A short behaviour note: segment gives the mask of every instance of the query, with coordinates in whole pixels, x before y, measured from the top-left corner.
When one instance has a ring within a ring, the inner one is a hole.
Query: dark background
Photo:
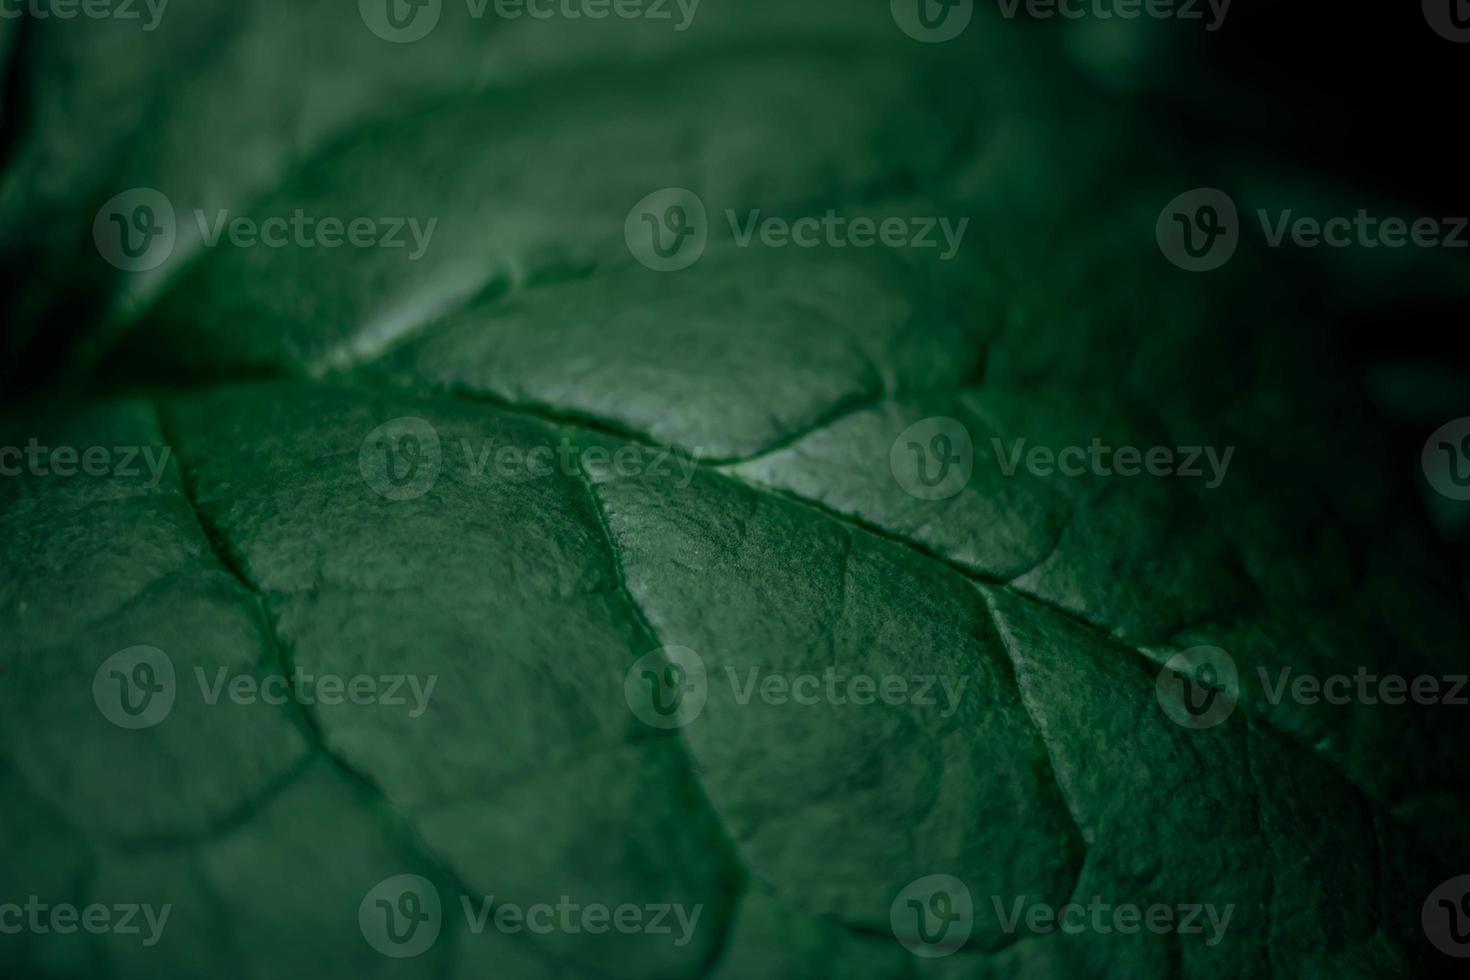
[[[1181,52],[1193,55],[1203,83],[1197,92],[1186,88],[1152,94],[1182,116],[1200,139],[1236,141],[1278,148],[1281,155],[1328,174],[1381,190],[1428,215],[1470,215],[1470,195],[1466,192],[1467,117],[1459,97],[1470,93],[1470,44],[1456,44],[1441,37],[1428,26],[1419,0],[1369,5],[1312,3],[1308,0],[1234,0],[1223,28],[1211,35],[1199,30]],[[1447,359],[1460,369],[1470,368],[1470,346],[1459,342],[1464,310],[1402,309],[1344,324],[1355,349],[1368,359],[1425,356]],[[1230,98],[1211,98],[1216,91],[1238,93]]]
[[[1466,179],[1470,123],[1462,100],[1470,91],[1470,45],[1448,41],[1428,26],[1420,0],[1373,4],[1331,4],[1302,0],[1234,0],[1220,30],[1174,30],[1165,61],[1142,97],[1177,120],[1188,143],[1215,153],[1223,145],[1266,151],[1305,169],[1371,191],[1356,207],[1392,201],[1401,216],[1457,217],[1470,215],[1470,192]],[[1326,322],[1335,325],[1368,393],[1387,422],[1398,462],[1412,471],[1429,511],[1465,581],[1470,584],[1470,507],[1448,503],[1428,489],[1418,471],[1419,454],[1428,435],[1449,419],[1470,415],[1470,346],[1464,339],[1470,320],[1470,249],[1448,253],[1458,286],[1439,298],[1392,291],[1371,304],[1321,296]]]

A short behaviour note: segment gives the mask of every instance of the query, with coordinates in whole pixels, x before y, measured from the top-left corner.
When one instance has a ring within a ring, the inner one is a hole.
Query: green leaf
[[[1091,92],[1058,42],[986,15],[951,45],[919,44],[880,5],[707,2],[685,33],[651,20],[475,20],[453,2],[424,42],[389,45],[340,3],[191,4],[140,41],[111,22],[28,22],[18,36],[21,122],[0,181],[12,395],[29,379],[53,397],[15,404],[0,426],[0,511],[7,556],[0,594],[0,925],[8,902],[170,910],[157,934],[0,928],[0,967],[15,976],[896,977],[1365,977],[1433,975],[1446,961],[1423,932],[1422,903],[1467,860],[1463,709],[1272,697],[1278,676],[1465,674],[1466,616],[1321,328],[1252,253],[1208,277],[1181,273],[1158,254],[1153,222],[1191,178],[1131,105]],[[423,250],[207,245],[193,210],[216,217],[377,216],[436,222]],[[107,266],[90,237],[99,204],[132,187],[157,188],[177,212],[179,239],[159,267],[132,275]],[[738,231],[754,210],[784,219],[965,224],[953,247],[775,247]],[[624,238],[630,208],[669,187],[694,193],[710,216],[705,251],[677,273],[645,267]],[[1240,675],[1234,710],[1211,727],[1178,723],[1164,687],[1201,647],[1225,650]],[[1025,464],[1027,451],[1096,444],[1191,455],[1201,475],[1133,476]],[[1116,908],[1201,910],[1195,929],[1117,930]],[[1035,926],[1029,913],[1075,903],[1090,924],[1077,933]],[[568,927],[563,906],[639,917],[634,928]],[[937,943],[924,939],[927,914],[965,917]],[[958,460],[929,483],[926,452]],[[933,902],[940,877],[970,900]],[[514,917],[540,907],[549,929]]]

